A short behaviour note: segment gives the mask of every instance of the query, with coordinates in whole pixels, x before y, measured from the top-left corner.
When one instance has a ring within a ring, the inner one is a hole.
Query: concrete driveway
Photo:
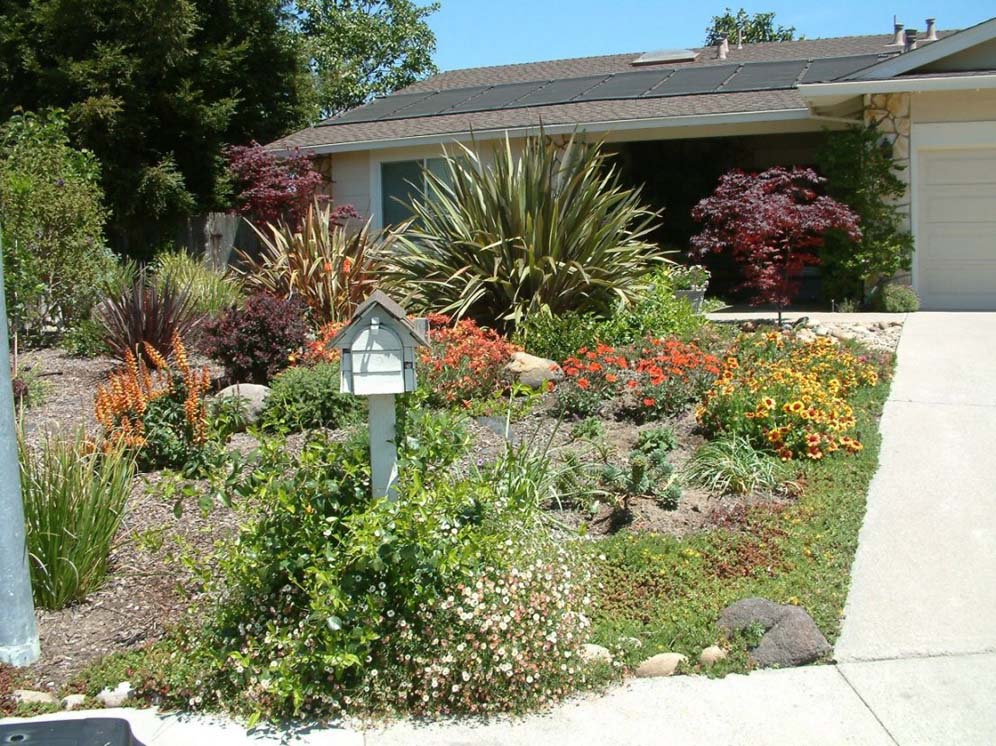
[[[516,720],[499,719],[485,724],[457,723],[422,726],[405,721],[381,731],[356,732],[345,729],[315,729],[299,734],[299,744],[337,745],[552,745],[565,743],[597,746],[763,744],[794,746],[826,744],[970,746],[996,744],[996,314],[919,313],[908,317],[899,348],[899,367],[882,420],[884,438],[880,469],[871,486],[842,634],[835,652],[839,665],[759,672],[717,680],[696,676],[632,681],[602,696],[572,700],[547,713]],[[249,738],[240,726],[219,719],[161,716],[151,711],[123,710],[112,714],[127,717],[146,746],[176,746],[280,743],[280,734]]]

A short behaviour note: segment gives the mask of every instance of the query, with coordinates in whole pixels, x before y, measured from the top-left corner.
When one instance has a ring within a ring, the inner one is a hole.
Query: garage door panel
[[[987,222],[993,219],[992,207],[996,202],[996,185],[989,185],[969,187],[952,185],[945,187],[936,187],[922,191],[923,204],[921,214],[926,223],[959,221],[964,222]]]
[[[958,185],[979,184],[996,184],[996,153],[980,152],[980,148],[966,151],[958,151],[938,153],[927,153],[922,160],[924,167],[924,185],[954,184]]]
[[[924,309],[996,310],[996,147],[957,148],[918,151],[918,173],[917,286]]]

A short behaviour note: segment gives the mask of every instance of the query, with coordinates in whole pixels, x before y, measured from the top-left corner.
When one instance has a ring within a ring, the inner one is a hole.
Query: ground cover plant
[[[865,496],[876,467],[880,437],[875,424],[888,391],[886,382],[858,389],[852,400],[865,448],[849,456],[840,455],[821,461],[791,461],[799,493],[795,500],[741,507],[711,515],[711,529],[680,538],[646,533],[623,532],[586,547],[598,581],[593,608],[593,640],[612,649],[627,665],[634,665],[654,651],[678,651],[694,661],[702,648],[719,643],[730,649],[730,656],[707,671],[712,675],[748,670],[746,640],[723,640],[714,625],[721,609],[741,598],[761,597],[806,608],[831,643],[837,637],[848,588],[850,569],[865,508]]]

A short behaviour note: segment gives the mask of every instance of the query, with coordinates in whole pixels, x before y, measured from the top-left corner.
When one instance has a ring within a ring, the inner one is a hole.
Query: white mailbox
[[[428,344],[426,332],[410,320],[402,307],[382,292],[376,290],[356,310],[352,319],[331,341],[331,346],[341,350],[341,392],[367,396],[413,392],[416,386],[415,365],[416,347]]]

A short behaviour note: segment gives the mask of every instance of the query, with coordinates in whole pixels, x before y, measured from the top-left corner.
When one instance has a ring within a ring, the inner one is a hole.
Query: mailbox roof
[[[365,316],[367,311],[377,305],[402,325],[415,341],[422,345],[428,346],[429,342],[427,338],[418,331],[409,319],[407,313],[403,307],[394,300],[380,290],[374,290],[367,299],[357,307],[350,322],[340,330],[338,334],[331,340],[330,347],[341,347],[348,344],[347,340],[351,338],[353,329],[358,322]]]

